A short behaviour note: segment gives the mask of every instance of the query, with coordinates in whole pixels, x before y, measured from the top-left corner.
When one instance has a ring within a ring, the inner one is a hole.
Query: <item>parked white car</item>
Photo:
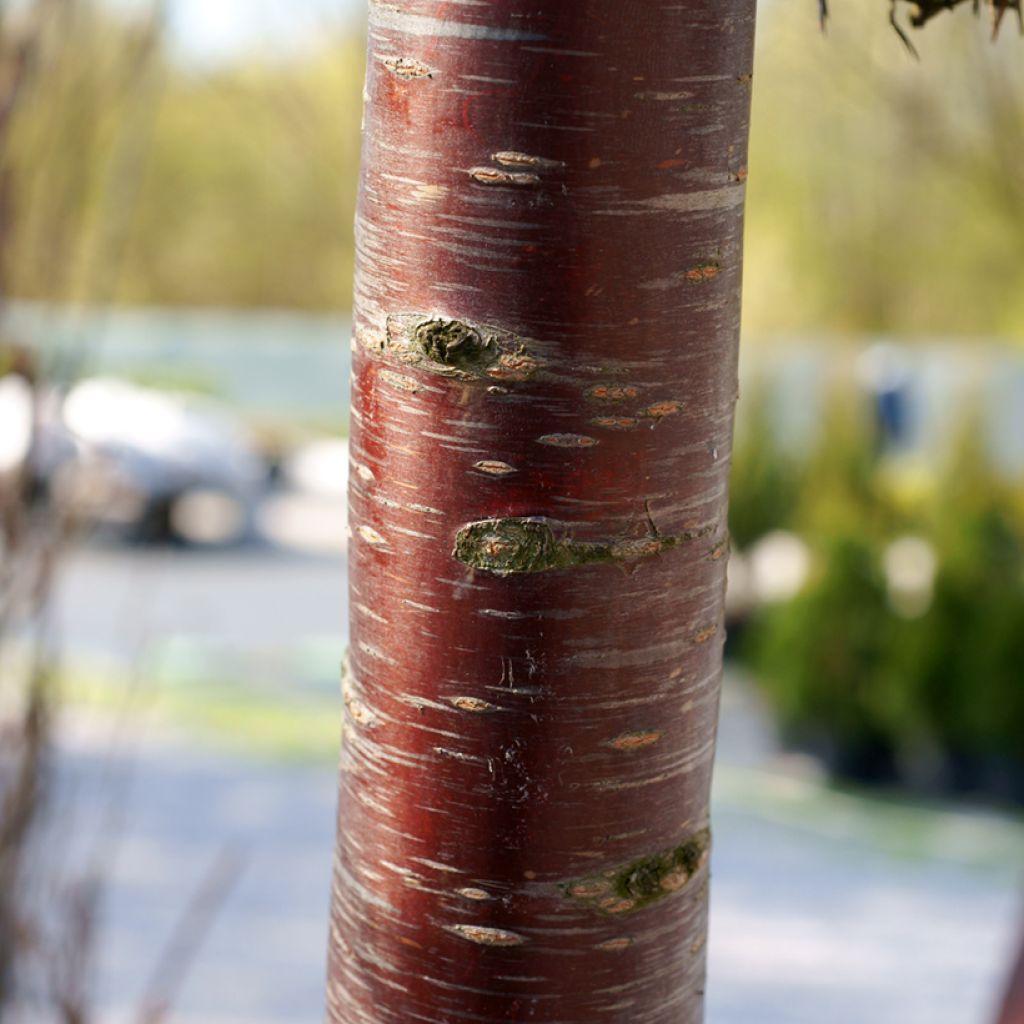
[[[253,506],[263,490],[267,469],[238,421],[208,399],[156,390],[114,378],[91,378],[76,384],[63,396],[51,390],[35,390],[23,376],[10,374],[0,377],[0,478],[11,479],[29,465],[38,489],[88,521],[116,526],[131,539],[146,542],[173,540],[218,545],[240,540],[250,531]]]
[[[241,539],[249,530],[252,507],[265,482],[265,466],[238,421],[206,398],[154,390],[113,378],[92,378],[72,386],[61,406],[61,424],[78,452],[70,476],[71,492],[95,520],[125,524],[134,538],[146,541],[176,539],[201,543],[227,543]]]

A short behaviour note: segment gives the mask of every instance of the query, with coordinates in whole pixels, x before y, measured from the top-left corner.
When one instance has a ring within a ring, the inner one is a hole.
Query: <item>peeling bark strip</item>
[[[721,659],[726,506],[736,372],[743,199],[755,0],[371,0],[364,163],[358,216],[351,481],[351,673],[346,688],[328,989],[330,1024],[433,1024],[528,1020],[533,1024],[699,1024],[702,1018],[708,843],[706,823]]]

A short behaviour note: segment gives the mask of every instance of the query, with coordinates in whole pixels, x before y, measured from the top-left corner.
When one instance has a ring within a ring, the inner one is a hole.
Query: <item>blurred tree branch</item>
[[[50,599],[59,558],[72,526],[63,504],[44,498],[36,470],[41,405],[46,400],[41,355],[0,336],[0,377],[9,391],[23,397],[28,434],[24,455],[0,469],[0,1020],[19,1011],[29,988],[33,998],[45,997],[58,1020],[81,1024],[90,1016],[91,957],[100,888],[98,878],[63,880],[60,865],[62,842],[42,853],[44,821],[54,825],[57,836],[67,824],[51,814],[50,769],[57,674],[50,619]],[[116,50],[113,65],[78,52],[83,36],[103,31],[92,0],[32,0],[16,7],[0,4],[0,306],[29,271],[37,273],[42,293],[65,299],[82,255],[100,288],[117,265],[114,241],[128,180],[139,175],[138,149],[122,143],[127,132],[111,131],[107,107],[114,89],[129,95],[149,65],[159,32],[158,22],[142,23],[135,46]],[[100,256],[91,239],[110,251]]]
[[[990,8],[994,38],[998,33],[1007,11],[1016,11],[1022,32],[1024,32],[1024,10],[1022,10],[1022,0],[890,0],[890,20],[893,27],[903,42],[911,52],[917,54],[901,25],[898,17],[899,3],[905,3],[912,9],[909,15],[909,24],[915,28],[921,28],[938,15],[969,2],[974,13],[978,14],[983,3]],[[820,21],[824,28],[829,16],[829,0],[818,0]]]

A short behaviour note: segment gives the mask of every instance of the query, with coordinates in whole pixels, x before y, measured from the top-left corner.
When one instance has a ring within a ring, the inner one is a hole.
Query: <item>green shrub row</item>
[[[754,424],[738,438],[733,487],[734,542],[741,552],[769,530],[791,530],[808,545],[810,569],[800,591],[786,601],[756,605],[743,629],[737,652],[764,686],[787,738],[823,754],[837,774],[986,790],[1024,799],[1024,488],[993,471],[974,419],[965,419],[953,448],[937,466],[879,455],[869,428],[849,405],[831,402],[827,425],[814,452],[800,464],[777,448],[764,424]]]

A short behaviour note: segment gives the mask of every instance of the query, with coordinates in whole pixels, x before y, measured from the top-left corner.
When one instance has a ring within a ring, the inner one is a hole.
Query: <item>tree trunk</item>
[[[1011,974],[998,1019],[998,1024],[1024,1024],[1024,937],[1022,939],[1018,955],[1011,970]]]
[[[743,206],[755,0],[396,0],[371,3],[364,165],[358,217],[351,495],[351,666],[346,681],[328,1003],[333,1024],[524,1021],[566,1024],[692,1024],[702,1019],[709,841],[708,804],[721,668],[727,493],[737,361]]]

